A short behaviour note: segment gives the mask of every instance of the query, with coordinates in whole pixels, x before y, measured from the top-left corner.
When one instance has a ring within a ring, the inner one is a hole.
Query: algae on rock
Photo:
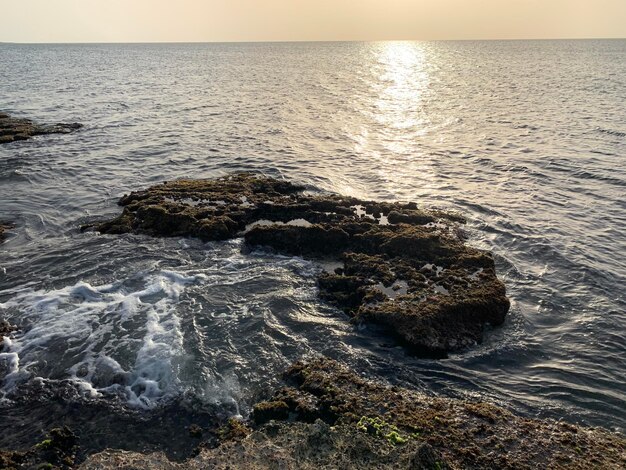
[[[318,282],[321,297],[341,308],[358,322],[375,323],[385,328],[413,353],[421,356],[444,357],[450,352],[462,350],[481,341],[486,325],[498,326],[503,323],[510,304],[503,283],[497,279],[493,258],[490,253],[467,246],[459,233],[459,224],[464,220],[457,215],[444,212],[419,209],[415,203],[398,203],[367,201],[334,194],[311,193],[302,186],[281,180],[244,173],[213,179],[166,182],[122,197],[123,213],[115,219],[94,225],[103,234],[139,233],[155,236],[192,236],[207,241],[244,237],[247,246],[265,246],[282,253],[315,258],[335,258],[344,265],[333,272],[321,274]]]
[[[52,429],[48,434],[47,438],[35,445],[30,449],[26,451],[6,451],[0,450],[0,468],[9,470],[26,469],[48,469],[65,470],[75,467],[76,454],[78,449],[78,440],[76,435],[67,427]]]
[[[81,465],[82,469],[142,468],[167,469],[236,468],[259,469],[281,468],[288,469],[350,469],[371,468],[380,469],[409,468],[419,470],[476,468],[481,469],[520,469],[551,468],[555,469],[624,468],[626,464],[626,438],[600,429],[582,427],[560,422],[522,418],[499,407],[481,402],[432,397],[413,391],[368,380],[351,372],[332,360],[325,358],[295,363],[286,373],[287,386],[277,391],[265,407],[262,402],[255,407],[254,417],[262,422],[233,435],[224,432],[225,437],[217,447],[200,449],[198,455],[182,463],[171,462],[162,453],[146,454],[109,450],[91,456]],[[267,414],[257,415],[259,409],[265,413],[274,408],[279,413],[271,420]]]

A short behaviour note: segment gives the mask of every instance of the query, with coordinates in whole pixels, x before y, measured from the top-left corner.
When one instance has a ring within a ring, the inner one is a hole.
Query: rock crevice
[[[547,468],[559,469],[622,468],[626,465],[626,442],[622,436],[602,430],[546,420],[538,420],[519,417],[500,407],[481,402],[430,397],[417,392],[365,379],[326,357],[294,364],[285,374],[287,386],[280,389],[270,399],[255,406],[251,428],[242,423],[236,425],[238,433],[225,432],[218,446],[201,448],[196,456],[182,463],[171,462],[162,453],[144,454],[110,450],[91,456],[81,465],[81,469],[136,468],[180,469],[213,468],[220,469],[235,468],[264,469],[271,468],[300,469],[374,468],[379,469],[406,468],[421,470],[468,469],[524,469]]]

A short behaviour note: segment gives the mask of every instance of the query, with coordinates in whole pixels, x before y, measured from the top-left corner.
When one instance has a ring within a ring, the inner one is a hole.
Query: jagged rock
[[[15,451],[0,451],[0,468],[5,469],[56,469],[61,470],[74,468],[76,453],[78,448],[76,435],[67,427],[53,429],[49,432],[47,438],[37,444],[27,451],[23,452]]]
[[[6,238],[5,231],[9,230],[9,229],[13,228],[13,225],[12,224],[0,222],[0,243],[4,242]]]
[[[230,418],[225,425],[221,427],[218,431],[218,436],[221,441],[234,441],[243,439],[249,435],[253,431],[245,423],[239,420],[234,418]]]
[[[499,407],[481,402],[430,397],[417,392],[370,381],[351,372],[332,360],[320,358],[312,361],[295,363],[285,375],[291,386],[278,390],[269,402],[283,402],[290,409],[282,420],[265,422],[255,428],[225,439],[216,447],[200,449],[198,455],[182,463],[171,462],[162,454],[144,454],[110,450],[91,456],[81,465],[81,469],[143,468],[166,469],[240,468],[255,469],[352,469],[367,468],[378,469],[407,468],[422,470],[474,468],[523,469],[546,468],[559,469],[626,468],[626,440],[622,435],[595,428],[586,428],[560,422],[522,418]]]
[[[343,262],[344,266],[333,273],[322,274],[319,279],[320,296],[347,312],[357,322],[375,323],[385,328],[412,352],[420,356],[445,357],[448,352],[461,350],[480,342],[486,325],[496,326],[503,323],[510,304],[503,285],[496,276],[494,261],[489,253],[464,245],[457,225],[464,220],[459,215],[421,209],[415,204],[366,201],[333,194],[313,194],[290,182],[248,174],[238,174],[212,180],[182,180],[164,183],[121,197],[123,213],[115,219],[94,225],[101,233],[116,234],[131,232],[159,236],[194,236],[206,241],[226,239],[243,236],[248,246],[266,246],[283,253],[310,257],[331,257]]]
[[[28,119],[14,118],[5,113],[0,113],[0,144],[10,143],[15,141],[26,140],[34,136],[39,135],[59,133],[70,133],[82,127],[82,124],[76,123],[61,123],[49,125],[38,124]]]

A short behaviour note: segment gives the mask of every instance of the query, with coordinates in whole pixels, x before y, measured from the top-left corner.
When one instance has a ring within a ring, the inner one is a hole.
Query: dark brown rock
[[[279,402],[289,410],[251,429],[238,422],[228,424],[238,429],[233,438],[222,439],[218,446],[201,448],[198,455],[182,463],[171,462],[161,453],[143,454],[110,450],[91,456],[81,465],[82,469],[145,468],[164,469],[231,469],[235,468],[258,469],[384,469],[409,468],[418,470],[471,469],[501,469],[505,470],[545,468],[555,469],[626,468],[626,439],[620,434],[553,421],[529,419],[517,416],[502,408],[482,402],[430,397],[417,392],[368,380],[351,372],[332,360],[320,358],[312,361],[295,363],[287,372],[286,379],[290,386],[278,390],[268,403],[273,410]]]
[[[10,143],[16,141],[27,140],[36,135],[41,135],[59,133],[70,133],[82,127],[82,124],[76,123],[61,123],[49,125],[38,124],[28,119],[14,118],[5,113],[0,113],[0,144]]]
[[[191,424],[188,429],[189,431],[189,435],[194,438],[201,438],[203,433],[202,428],[195,424]]]
[[[238,419],[230,418],[225,425],[221,427],[218,431],[218,435],[221,442],[228,441],[235,441],[243,439],[249,435],[253,430],[243,422]]]
[[[5,469],[67,469],[74,468],[77,449],[78,451],[77,438],[73,432],[67,427],[52,429],[44,440],[37,444],[27,451],[23,452],[13,451],[0,451],[0,468]]]
[[[248,174],[237,174],[213,180],[184,180],[168,182],[124,196],[120,201],[124,212],[114,220],[94,225],[101,233],[116,234],[131,232],[159,236],[194,236],[206,241],[226,239],[243,236],[247,245],[268,247],[283,253],[311,257],[334,258],[343,262],[344,267],[319,277],[320,295],[343,310],[358,322],[375,323],[385,328],[411,351],[421,356],[444,357],[451,351],[460,351],[482,340],[484,327],[502,325],[509,307],[504,286],[497,278],[491,254],[467,246],[459,236],[458,224],[464,219],[455,214],[419,209],[416,204],[365,201],[333,194],[313,194],[290,182]]]
[[[258,424],[262,424],[271,420],[279,420],[286,419],[289,415],[289,405],[284,401],[277,399],[275,400],[263,402],[256,405],[253,410],[253,419]]]
[[[293,387],[278,390],[269,402],[289,396],[289,417],[298,421],[309,421],[314,414],[332,426],[353,427],[396,447],[415,442],[417,446],[411,447],[410,468],[494,468],[508,469],[527,468],[623,468],[626,464],[626,440],[622,435],[595,428],[584,428],[559,422],[521,418],[498,406],[480,402],[430,397],[413,391],[370,381],[353,373],[332,360],[324,357],[312,361],[295,363],[285,375]],[[298,411],[298,395],[312,406],[307,411],[306,420]]]
[[[5,232],[10,229],[14,227],[12,224],[0,222],[0,243],[4,242],[6,238],[6,236]]]

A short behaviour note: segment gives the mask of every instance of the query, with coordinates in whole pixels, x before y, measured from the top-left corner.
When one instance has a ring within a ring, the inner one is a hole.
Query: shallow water
[[[529,416],[548,417],[621,430],[626,429],[626,302],[622,293],[626,278],[626,106],[626,40],[598,41],[112,45],[0,45],[0,109],[44,122],[79,121],[87,126],[75,134],[46,136],[0,147],[0,217],[18,224],[0,250],[0,314],[22,328],[0,355],[9,373],[1,385],[0,447],[31,444],[46,427],[65,422],[81,426],[86,447],[166,448],[174,457],[190,450],[173,439],[190,422],[208,423],[217,416],[248,413],[252,401],[275,383],[280,372],[292,361],[306,355],[328,354],[371,376],[446,396],[469,396],[494,401]],[[470,219],[467,229],[472,244],[493,251],[513,304],[506,325],[489,333],[483,345],[440,362],[410,357],[371,327],[354,329],[342,314],[316,298],[315,278],[322,266],[302,259],[242,250],[241,240],[205,244],[196,240],[80,234],[79,225],[118,213],[117,200],[125,192],[177,177],[213,177],[242,169],[290,179],[315,188],[371,199],[416,201],[424,205],[459,211]],[[149,431],[155,422],[168,425],[158,432]]]

